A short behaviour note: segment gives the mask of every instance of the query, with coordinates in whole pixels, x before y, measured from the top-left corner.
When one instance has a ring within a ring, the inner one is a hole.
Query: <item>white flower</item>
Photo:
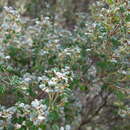
[[[71,126],[70,125],[66,125],[65,128],[65,130],[71,130]]]
[[[16,125],[15,123],[15,128],[18,129],[22,128],[21,127],[21,125],[17,123]]]
[[[5,59],[10,59],[11,57],[10,56],[6,56]]]
[[[10,28],[8,24],[5,23],[0,26],[5,30],[9,29]]]
[[[38,130],[42,130],[42,128],[38,128]]]
[[[45,84],[43,84],[39,85],[40,90],[41,89],[44,89],[45,88]]]
[[[49,20],[50,18],[49,17],[45,17],[45,20]]]
[[[20,107],[24,107],[26,105],[24,103],[20,103],[19,105]]]
[[[46,76],[42,76],[42,78],[44,81],[48,81],[48,77]]]
[[[0,112],[0,118],[2,116],[2,112]]]
[[[37,21],[34,23],[39,24],[40,24],[40,21]]]
[[[38,82],[42,81],[44,79],[42,77],[38,77]]]
[[[33,121],[34,125],[36,126],[40,124],[40,120],[37,120]]]
[[[61,127],[60,130],[64,130],[64,127]]]
[[[25,126],[26,124],[25,120],[24,122],[23,120],[22,125]]]
[[[57,83],[54,81],[49,81],[48,84],[50,86],[55,86]]]
[[[49,111],[45,111],[44,114],[46,117],[49,113]]]
[[[36,98],[34,101],[33,100],[31,104],[32,106],[33,107],[37,108],[40,104],[38,100]]]
[[[47,108],[47,106],[42,104],[39,106],[43,108],[42,109],[46,110]]]
[[[91,49],[86,49],[86,51],[91,51]]]
[[[104,36],[100,36],[98,37],[102,39],[103,37]]]
[[[54,91],[55,90],[49,89],[48,88],[44,90],[48,93],[53,93]]]
[[[93,23],[93,27],[95,28],[97,24],[95,23]]]
[[[41,56],[46,55],[44,54],[48,54],[48,51],[41,50],[40,52],[39,52]]]
[[[127,72],[123,70],[121,73],[126,75],[127,73]]]
[[[24,81],[26,82],[30,82],[31,80],[31,78],[25,78]]]
[[[42,121],[46,119],[44,116],[39,115],[38,118],[38,120]]]
[[[26,86],[22,86],[21,90],[22,89],[23,90],[27,90],[27,87]]]
[[[97,71],[95,66],[91,66],[88,70],[89,75],[93,76],[94,78],[96,75],[96,73]]]
[[[59,72],[55,72],[55,73],[59,78],[63,78],[64,75],[63,74]]]
[[[130,41],[127,41],[127,44],[130,45]]]
[[[114,63],[117,63],[117,61],[118,60],[114,59],[109,60]]]
[[[20,28],[15,22],[12,26],[12,30],[14,30],[18,32],[22,31],[21,30],[21,26]]]
[[[55,39],[54,42],[57,43],[60,41],[57,39]]]

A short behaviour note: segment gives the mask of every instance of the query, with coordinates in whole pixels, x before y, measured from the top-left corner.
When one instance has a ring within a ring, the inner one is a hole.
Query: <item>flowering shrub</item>
[[[123,1],[118,1],[109,0],[102,2],[97,2],[91,6],[91,10],[92,16],[87,21],[85,15],[78,14],[80,18],[73,32],[61,28],[58,22],[52,23],[49,17],[41,17],[38,19],[31,19],[22,17],[19,12],[9,7],[5,7],[1,15],[0,40],[0,119],[0,129],[21,129],[66,130],[77,130],[85,129],[86,124],[94,128],[96,127],[100,129],[123,129],[129,128],[129,117],[130,111],[129,96],[130,86],[129,71],[130,71],[129,56],[130,49],[127,31],[127,23],[129,19],[129,14],[127,8],[127,2]],[[122,121],[127,124],[122,125],[118,125]],[[108,113],[113,115],[109,117]]]

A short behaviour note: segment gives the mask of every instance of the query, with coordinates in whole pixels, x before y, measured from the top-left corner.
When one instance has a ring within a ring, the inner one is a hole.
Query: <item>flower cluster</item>
[[[0,120],[0,124],[1,128],[8,128],[10,124],[11,125],[13,122],[14,124],[14,128],[18,129],[23,127],[27,125],[26,123],[28,122],[32,122],[32,124],[38,127],[39,125],[47,120],[48,110],[47,106],[41,102],[43,101],[41,99],[40,101],[36,99],[34,101],[33,100],[29,106],[29,104],[19,103],[18,103],[14,106],[7,108],[1,106],[0,108],[1,112],[0,110],[0,115],[1,119]],[[19,121],[20,119],[20,123]]]
[[[0,129],[33,129],[40,130],[44,129],[51,130],[55,129],[60,130],[80,129],[82,125],[89,121],[94,127],[99,121],[99,125],[105,124],[96,117],[101,117],[111,110],[116,110],[119,116],[126,117],[129,111],[129,102],[122,106],[129,97],[129,75],[130,70],[129,57],[130,47],[125,41],[127,37],[126,32],[126,25],[124,19],[128,19],[124,2],[116,3],[112,0],[108,0],[105,4],[109,7],[104,7],[104,2],[98,2],[91,6],[92,14],[91,21],[85,21],[89,17],[84,14],[79,14],[78,24],[72,32],[62,28],[56,20],[54,24],[51,18],[46,16],[46,17],[41,16],[37,19],[26,18],[21,16],[18,11],[10,7],[5,7],[2,13],[0,23],[0,105]],[[110,118],[112,119],[116,119],[114,113]],[[112,124],[107,119],[104,123]]]

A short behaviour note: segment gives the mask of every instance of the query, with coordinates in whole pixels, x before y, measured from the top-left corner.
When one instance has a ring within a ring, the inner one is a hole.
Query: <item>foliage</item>
[[[58,21],[54,21],[48,16],[44,17],[39,15],[39,18],[33,19],[22,17],[18,11],[10,7],[5,7],[1,15],[0,40],[0,119],[0,129],[40,129],[59,130],[84,129],[86,123],[94,128],[97,127],[101,129],[108,129],[104,125],[112,125],[112,129],[124,129],[129,127],[127,123],[118,125],[119,128],[110,120],[118,118],[126,122],[130,122],[130,104],[128,103],[130,94],[130,72],[129,55],[130,49],[129,45],[126,41],[128,40],[127,29],[127,22],[129,22],[129,14],[127,10],[127,3],[124,1],[120,1],[106,0],[108,1],[97,2],[90,7],[91,11],[90,21],[86,19],[86,14],[82,13],[77,13],[78,19],[75,28],[72,32],[61,27]],[[108,113],[112,113],[112,118],[107,115],[108,117],[104,116],[110,107],[114,108]],[[99,119],[103,116],[105,123]]]

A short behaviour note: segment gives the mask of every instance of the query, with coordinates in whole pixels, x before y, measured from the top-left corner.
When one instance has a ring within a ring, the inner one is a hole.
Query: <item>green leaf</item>
[[[42,128],[42,130],[46,130],[46,125],[44,124],[42,124],[38,127]]]
[[[106,1],[110,4],[113,4],[113,0],[108,0]]]
[[[59,113],[55,111],[51,112],[50,111],[48,119],[51,121],[55,121],[59,119]]]
[[[81,91],[86,91],[88,89],[87,86],[81,85],[80,88]]]
[[[111,41],[113,45],[113,47],[118,47],[120,45],[120,41],[115,37],[113,37],[112,36]]]
[[[5,90],[5,86],[0,86],[0,94],[4,94]]]
[[[0,64],[0,71],[2,71],[3,72],[5,68],[4,65]]]
[[[124,13],[125,11],[125,9],[122,5],[120,8],[121,13]]]
[[[124,93],[120,91],[116,91],[115,93],[118,99],[121,100],[122,100],[126,97]]]
[[[10,123],[7,127],[7,130],[14,130],[14,126],[11,124]]]
[[[130,15],[129,13],[126,17],[126,22],[130,22]]]
[[[55,124],[52,126],[52,130],[59,130],[59,126]]]

